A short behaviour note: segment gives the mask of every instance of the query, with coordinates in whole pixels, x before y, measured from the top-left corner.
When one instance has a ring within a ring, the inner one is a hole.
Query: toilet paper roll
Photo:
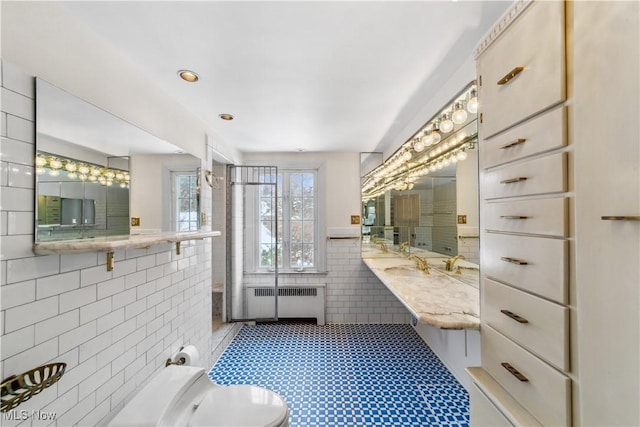
[[[192,345],[188,345],[181,349],[174,359],[174,362],[182,365],[193,366],[198,364],[199,357],[199,353],[196,347]],[[181,360],[184,359],[184,361]]]

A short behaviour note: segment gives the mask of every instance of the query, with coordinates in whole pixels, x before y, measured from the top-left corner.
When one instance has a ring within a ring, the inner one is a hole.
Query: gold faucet
[[[459,259],[466,259],[466,257],[462,255],[457,255],[446,260],[445,269],[447,271],[453,271],[453,266],[454,268],[455,262]]]
[[[409,259],[414,259],[416,262],[416,266],[419,270],[423,271],[424,274],[429,274],[429,269],[426,257],[425,258],[421,258],[416,255],[411,255],[410,254]]]
[[[404,255],[408,255],[407,249],[409,245],[409,241],[404,241],[406,242],[401,242],[399,246],[400,253]]]
[[[380,248],[384,254],[388,252],[388,248],[386,244],[383,242],[376,242],[380,247]]]

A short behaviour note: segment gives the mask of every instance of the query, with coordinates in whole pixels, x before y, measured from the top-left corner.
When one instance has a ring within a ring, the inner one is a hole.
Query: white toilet
[[[286,402],[279,395],[262,387],[246,385],[220,386],[213,383],[202,368],[187,366],[170,365],[162,370],[125,405],[109,424],[111,426],[197,426],[288,427],[289,416]]]

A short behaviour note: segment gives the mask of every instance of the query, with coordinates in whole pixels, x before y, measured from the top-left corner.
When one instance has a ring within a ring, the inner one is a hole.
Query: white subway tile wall
[[[327,243],[327,274],[302,273],[296,274],[280,274],[278,281],[279,285],[293,285],[326,284],[326,314],[325,319],[327,323],[409,323],[411,319],[410,313],[362,261],[360,241],[355,239],[330,239]],[[244,275],[244,279],[247,284],[263,284],[268,285],[273,283],[272,277]]]
[[[3,60],[2,65],[2,92],[0,185],[2,193],[0,209],[0,227],[2,238],[0,265],[2,341],[0,371],[2,378],[51,362],[67,362],[67,371],[59,382],[20,406],[28,414],[55,413],[55,418],[29,417],[25,420],[2,417],[2,426],[21,425],[103,425],[149,377],[154,371],[163,367],[165,359],[174,356],[182,344],[194,344],[201,352],[200,366],[209,368],[212,362],[211,305],[211,240],[183,242],[182,255],[176,255],[174,245],[156,245],[147,250],[117,251],[114,271],[106,272],[106,256],[102,253],[89,253],[37,256],[33,255],[35,124],[34,78]],[[210,216],[211,197],[204,191],[202,205]]]

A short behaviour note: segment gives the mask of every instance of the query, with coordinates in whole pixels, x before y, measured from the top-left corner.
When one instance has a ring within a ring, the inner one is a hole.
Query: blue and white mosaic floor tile
[[[397,324],[381,325],[334,324],[321,326],[309,323],[279,322],[243,327],[209,372],[209,378],[221,385],[246,384],[260,385],[274,391],[285,398],[290,411],[290,427],[363,426],[430,426],[465,427],[469,425],[469,399],[466,391],[410,326]]]

